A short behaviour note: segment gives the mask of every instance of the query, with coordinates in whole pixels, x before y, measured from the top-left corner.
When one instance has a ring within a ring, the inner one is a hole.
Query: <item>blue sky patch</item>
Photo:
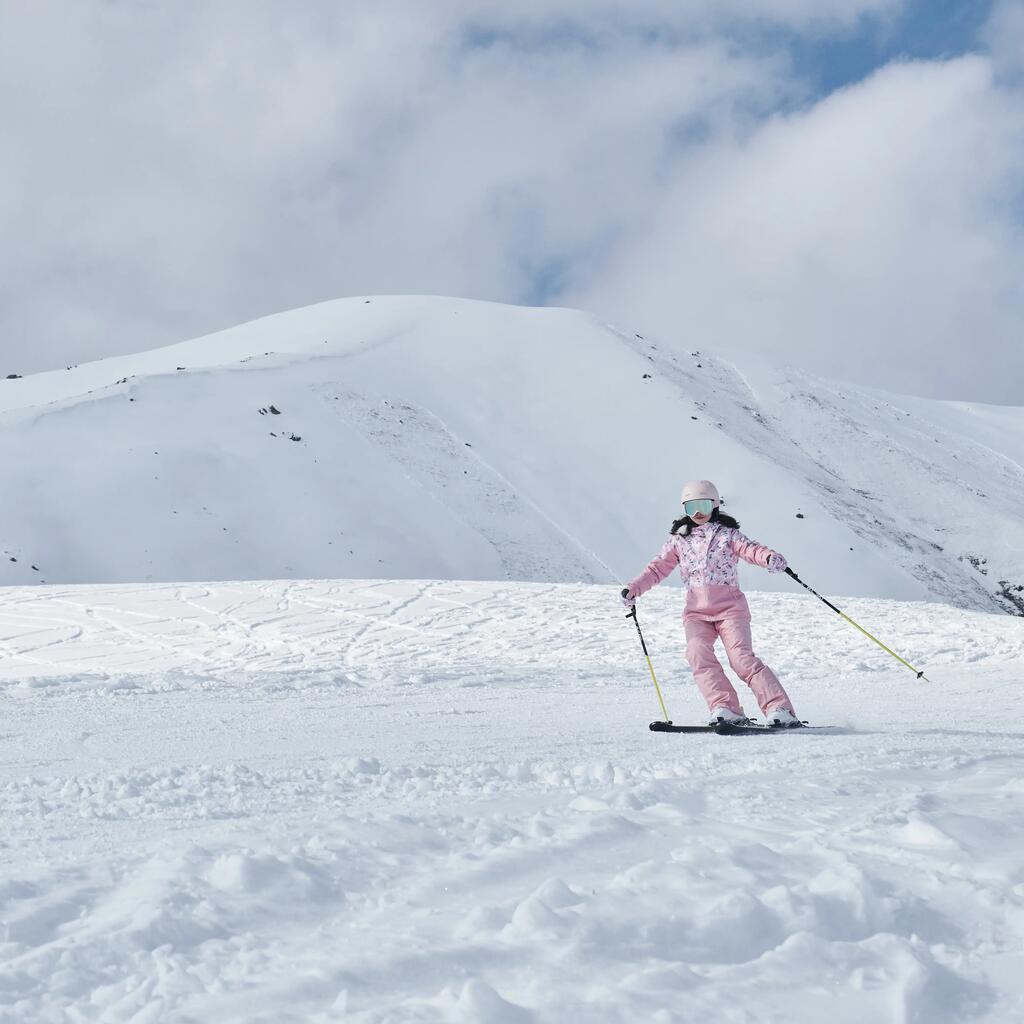
[[[817,98],[865,78],[878,69],[896,60],[934,60],[954,58],[983,48],[978,35],[993,8],[993,0],[908,0],[896,17],[863,17],[853,33],[813,37],[791,33],[766,33],[760,47],[771,50],[780,46],[791,53],[796,71],[810,83]]]

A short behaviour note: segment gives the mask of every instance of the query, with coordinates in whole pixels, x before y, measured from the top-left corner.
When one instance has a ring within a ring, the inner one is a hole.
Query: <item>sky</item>
[[[27,373],[174,343],[274,312],[347,295],[419,293],[585,308],[622,326],[679,343],[930,397],[1024,404],[1024,0],[504,0],[311,0],[287,6],[270,0],[164,3],[153,0],[0,0],[0,374]]]

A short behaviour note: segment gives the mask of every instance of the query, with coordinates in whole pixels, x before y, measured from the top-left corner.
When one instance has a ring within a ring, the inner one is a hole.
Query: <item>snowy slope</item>
[[[535,584],[296,581],[0,590],[0,1021],[95,1022],[586,1024],[710,1022],[717,1024],[1001,1024],[1024,1019],[1024,731],[1024,620],[930,604],[853,598],[848,610],[930,675],[925,685],[812,599],[801,594],[752,594],[758,650],[782,674],[802,716],[843,727],[838,733],[742,738],[654,735],[646,729],[658,706],[631,627],[618,612],[613,588]],[[682,660],[678,593],[662,588],[641,600],[641,615],[673,718],[694,721],[703,709]]]
[[[612,581],[636,574],[663,542],[684,478],[712,476],[747,533],[780,549],[810,582],[827,592],[947,601],[968,608],[1018,610],[1024,582],[1024,526],[1018,507],[1024,488],[1024,413],[895,398],[772,368],[734,368],[703,351],[638,337],[571,310],[530,309],[439,298],[392,297],[342,300],[279,315],[169,348],[0,383],[0,451],[6,482],[0,497],[0,545],[4,583],[365,577]],[[793,587],[752,569],[746,585],[771,590]]]

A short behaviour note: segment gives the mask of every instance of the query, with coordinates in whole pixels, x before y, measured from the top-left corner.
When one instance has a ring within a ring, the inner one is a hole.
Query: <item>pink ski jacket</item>
[[[646,569],[628,585],[631,595],[638,597],[666,578],[677,565],[687,588],[686,615],[708,620],[731,618],[750,618],[749,608],[739,585],[737,567],[739,559],[768,569],[771,557],[771,570],[776,572],[785,570],[786,560],[777,552],[748,538],[737,529],[720,523],[710,522],[691,530],[688,536],[677,534],[672,535]]]

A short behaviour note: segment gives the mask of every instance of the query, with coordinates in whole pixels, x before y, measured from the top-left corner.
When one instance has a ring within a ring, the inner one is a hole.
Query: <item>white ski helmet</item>
[[[707,479],[687,482],[683,489],[681,497],[681,505],[690,500],[701,499],[711,499],[716,507],[720,506],[721,500],[719,493],[715,485]]]

